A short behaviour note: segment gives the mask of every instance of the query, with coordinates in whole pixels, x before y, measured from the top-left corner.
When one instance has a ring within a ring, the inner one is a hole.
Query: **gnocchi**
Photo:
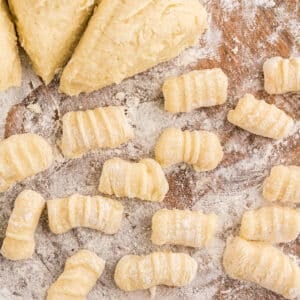
[[[292,57],[287,59],[280,57],[272,57],[265,62],[263,66],[264,76],[264,87],[266,91],[270,94],[281,94],[289,92],[296,92],[300,91],[300,57]]]
[[[175,128],[167,128],[161,135],[158,140],[155,147],[155,159],[164,167],[183,162],[193,165],[194,169],[199,172],[204,171],[208,171],[216,168],[223,158],[223,151],[218,136],[213,133],[205,131],[185,131]]]
[[[294,123],[293,119],[290,117],[283,111],[278,108],[274,105],[271,105],[262,100],[257,100],[254,96],[250,94],[246,94],[243,98],[240,99],[235,109],[234,110],[230,110],[227,117],[228,121],[237,126],[254,134],[274,139],[278,139],[283,138],[290,134],[291,130],[293,129]]]
[[[63,272],[58,278],[51,286],[48,290],[47,295],[47,300],[64,300],[85,300],[87,295],[96,283],[97,279],[101,276],[105,267],[105,261],[94,253],[90,251],[86,250],[80,250],[74,255],[68,258],[66,261],[65,267]]]
[[[193,258],[188,255],[183,253],[161,252],[155,252],[145,256],[129,255],[123,257],[117,264],[114,276],[114,280],[119,288],[126,291],[132,291],[151,288],[160,285],[175,286],[180,287],[189,284],[195,277],[197,270],[197,263]]]
[[[294,209],[286,207],[272,206],[268,207],[264,207],[257,210],[250,210],[243,214],[240,231],[240,236],[245,239],[250,240],[256,240],[269,242],[274,243],[282,243],[289,242],[297,238],[297,237],[300,232],[300,213]]]
[[[1,141],[0,144],[0,192],[4,192],[13,184],[47,169],[51,165],[53,158],[52,149],[45,139],[35,134],[26,133],[26,134],[13,135],[8,138]]]
[[[212,69],[196,70],[178,77],[170,78],[166,80],[163,86],[163,93],[165,100],[165,110],[172,113],[189,112],[197,108],[219,105],[225,103],[227,98],[228,79],[225,73],[219,68]]]
[[[250,281],[260,285],[265,288],[268,289],[289,299],[300,297],[300,269],[296,263],[281,251],[267,243],[261,242],[247,241],[236,236],[233,240],[229,239],[223,257],[223,263],[226,273],[231,277],[235,279]]]
[[[153,201],[162,201],[168,191],[169,186],[161,167],[154,159],[143,159],[136,163],[123,160],[119,158],[113,158],[104,162],[102,173],[100,178],[99,191],[103,193],[120,197],[138,198],[142,200]]]
[[[155,213],[152,219],[152,235],[151,239],[153,243],[158,245],[171,244],[195,247],[204,247],[209,244],[215,235],[217,224],[217,216],[214,214],[205,215],[200,211],[180,210],[174,209],[175,210],[161,209]]]
[[[300,166],[289,166],[279,165],[272,168],[271,171],[270,176],[266,178],[263,184],[263,195],[265,199],[269,201],[288,202],[300,203]]]
[[[108,106],[85,111],[78,111],[66,113],[63,117],[63,133],[61,147],[64,156],[71,158],[75,158],[80,156],[91,150],[102,148],[113,148],[117,147],[131,139],[133,136],[133,132],[125,116],[124,107],[118,106]]]
[[[31,190],[25,190],[19,194],[15,201],[14,208],[10,217],[1,250],[2,255],[8,259],[13,260],[21,260],[30,258],[33,254],[35,249],[35,245],[34,234],[43,209],[45,205],[45,200],[41,195]]]
[[[47,202],[49,225],[52,232],[58,234],[64,233],[73,228],[80,227],[86,227],[102,231],[107,234],[113,234],[117,232],[121,225],[123,211],[124,209],[122,204],[115,200],[98,196],[91,197],[75,194],[69,197],[51,200]]]

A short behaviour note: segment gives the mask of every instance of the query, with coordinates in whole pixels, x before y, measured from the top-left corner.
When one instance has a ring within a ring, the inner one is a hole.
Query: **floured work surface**
[[[90,229],[76,229],[62,235],[55,235],[50,232],[45,211],[35,236],[37,245],[33,259],[22,262],[12,262],[0,257],[0,299],[43,299],[47,289],[62,271],[66,258],[83,248],[94,251],[108,262],[104,273],[87,299],[149,299],[148,291],[136,292],[127,294],[117,288],[113,281],[113,272],[117,261],[125,254],[147,254],[154,250],[166,250],[181,251],[191,254],[198,262],[199,266],[197,278],[186,288],[176,288],[158,287],[156,299],[246,299],[280,299],[282,298],[253,284],[231,280],[223,272],[221,260],[226,238],[238,232],[241,216],[246,209],[259,207],[264,204],[261,194],[263,180],[268,174],[272,166],[278,164],[300,164],[300,94],[286,94],[282,96],[269,96],[263,90],[262,65],[266,58],[278,56],[300,56],[300,5],[294,0],[284,1],[261,0],[247,1],[223,0],[204,3],[210,15],[209,29],[202,38],[199,46],[184,52],[180,57],[127,80],[119,85],[106,88],[92,94],[71,98],[57,92],[58,82],[54,82],[47,87],[41,85],[19,104],[12,107],[6,121],[5,136],[25,132],[33,132],[45,136],[53,145],[61,138],[61,125],[59,119],[65,112],[81,109],[89,109],[105,105],[126,105],[128,117],[135,130],[135,137],[132,142],[117,149],[93,152],[74,160],[64,160],[56,144],[57,161],[49,170],[17,185],[0,197],[0,239],[3,239],[15,197],[26,187],[40,192],[48,199],[78,193],[96,195],[101,169],[104,161],[114,156],[137,160],[144,157],[153,157],[154,144],[164,128],[174,125],[183,129],[197,129],[214,131],[220,136],[225,152],[225,157],[219,168],[211,172],[197,173],[190,167],[183,165],[172,166],[166,172],[171,189],[161,204],[133,200],[121,200],[125,207],[125,216],[121,230],[111,237]],[[167,77],[180,74],[194,69],[220,67],[227,73],[230,83],[228,103],[219,107],[200,109],[188,114],[172,115],[164,111],[161,87]],[[182,247],[151,245],[151,219],[154,212],[163,207],[201,209],[206,213],[213,212],[219,215],[221,220],[219,232],[213,244],[207,249],[200,250]],[[226,114],[245,93],[252,93],[258,98],[274,103],[296,119],[296,127],[293,135],[284,140],[274,141],[253,135],[233,126],[226,121]],[[298,241],[281,246],[286,253],[300,257],[300,241],[298,237]],[[14,95],[10,92],[5,109],[10,102],[15,103]],[[32,88],[37,84],[29,84]]]

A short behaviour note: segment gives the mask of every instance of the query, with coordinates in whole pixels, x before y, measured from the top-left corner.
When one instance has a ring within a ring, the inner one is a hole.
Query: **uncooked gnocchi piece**
[[[213,69],[196,70],[178,77],[168,78],[163,85],[163,92],[165,100],[165,110],[174,113],[185,112],[189,112],[196,108],[213,106],[225,103],[227,98],[228,79],[225,73],[219,68]]]
[[[288,202],[300,203],[300,166],[289,166],[279,165],[272,168],[271,171],[270,176],[266,178],[263,184],[263,195],[265,199],[269,201]]]
[[[19,194],[15,201],[13,210],[9,220],[8,225],[1,249],[2,255],[11,260],[17,260],[28,259],[33,255],[35,248],[34,234],[41,214],[46,202],[40,194],[30,190],[25,190]]]
[[[124,209],[122,204],[115,200],[98,196],[93,197],[75,194],[66,198],[54,199],[47,202],[48,215],[50,230],[54,233],[59,234],[64,233],[73,228],[80,227],[85,227],[102,231],[107,234],[113,234],[117,232],[121,225],[123,211]]]
[[[21,82],[21,65],[17,45],[17,40],[15,31],[14,26],[9,17],[9,13],[4,0],[0,0],[0,38],[1,44],[0,49],[0,91],[3,91],[13,86],[20,86]]]
[[[264,242],[259,242],[247,241],[236,236],[234,239],[228,239],[223,258],[223,263],[226,273],[231,277],[235,279],[250,281],[283,296],[288,299],[293,299],[300,295],[300,269],[296,263],[281,251],[271,245]]]
[[[161,167],[154,159],[143,159],[136,163],[123,160],[119,158],[113,158],[106,161],[104,164],[100,180],[99,191],[103,193],[119,197],[138,198],[142,200],[153,201],[162,201],[168,191],[169,187],[168,183]]]
[[[122,257],[115,268],[114,280],[119,288],[126,291],[132,291],[146,289],[160,285],[164,285],[176,287],[181,287],[190,283],[194,278],[197,272],[197,262],[190,256],[184,253],[160,252],[155,252],[145,256],[129,255]]]
[[[218,137],[213,133],[205,131],[185,131],[175,128],[167,128],[161,135],[158,140],[155,147],[155,159],[164,167],[183,162],[193,165],[194,169],[199,172],[211,170],[217,167],[217,166],[221,161],[223,157],[223,151]]]
[[[93,10],[95,2],[94,0],[35,0],[8,0],[10,9],[14,16],[15,21],[20,42],[23,47],[32,61],[33,67],[37,74],[42,77],[43,81],[47,84],[52,80],[54,76],[65,64],[68,60],[77,44]]]
[[[53,158],[52,149],[45,139],[35,134],[26,133],[26,134],[13,135],[8,138],[1,141],[0,144],[0,192],[4,192],[13,184],[47,169],[51,165]]]
[[[266,91],[270,94],[281,94],[289,92],[296,92],[300,91],[300,57],[292,57],[287,59],[280,57],[272,57],[265,62],[263,66],[264,76],[264,86]]]
[[[291,131],[294,125],[294,122],[292,118],[288,116],[285,112],[281,110],[274,105],[269,104],[262,100],[257,100],[254,96],[250,94],[246,94],[243,98],[240,99],[235,109],[234,110],[230,110],[227,117],[228,121],[237,126],[254,134],[274,139],[279,139],[287,136]]]
[[[115,83],[119,83],[124,79],[146,70],[160,63],[175,57],[186,48],[195,45],[203,32],[207,27],[207,13],[198,0],[122,0],[102,0],[91,19],[71,59],[62,74],[60,88],[65,94],[74,95],[84,92],[90,92]]]
[[[61,146],[63,154],[67,157],[74,158],[81,156],[90,150],[102,148],[115,148],[126,142],[133,137],[133,133],[124,113],[124,107],[120,106],[109,106],[107,107],[97,108],[93,110],[69,112],[63,116],[63,133]]]
[[[217,226],[217,215],[213,214],[204,214],[200,211],[181,210],[173,209],[175,210],[161,209],[155,213],[152,219],[152,235],[151,239],[153,243],[158,245],[169,244],[180,245],[194,247],[206,247],[214,237]]]
[[[297,238],[297,237],[300,232],[300,214],[297,210],[287,207],[273,206],[268,207],[264,207],[257,210],[252,210],[245,212],[242,218],[240,230],[240,236],[245,239],[250,240],[264,241],[274,243],[284,243],[289,242]]]
[[[90,251],[86,250],[80,250],[74,255],[68,258],[66,261],[65,267],[63,272],[58,278],[51,286],[48,290],[47,295],[47,300],[84,300],[95,284],[98,279],[102,274],[105,267],[105,261],[94,253]]]

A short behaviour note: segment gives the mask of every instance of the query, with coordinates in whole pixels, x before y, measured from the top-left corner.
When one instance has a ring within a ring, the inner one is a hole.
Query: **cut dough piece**
[[[186,48],[195,45],[207,26],[207,15],[205,10],[198,0],[102,0],[95,12],[82,38],[71,59],[62,74],[60,90],[68,95],[76,95],[82,92],[90,92],[114,83],[119,83],[124,79],[146,70],[160,63],[175,57]]]
[[[17,29],[21,44],[29,56],[33,64],[33,67],[36,72],[44,81],[47,85],[51,81],[58,70],[63,67],[71,55],[81,35],[85,28],[94,6],[95,0],[27,0],[9,0],[10,8],[15,18]]]
[[[21,86],[21,65],[17,45],[17,40],[15,32],[14,26],[9,17],[9,14],[4,0],[0,0],[0,39],[1,43],[0,48],[0,91],[3,91],[13,86]]]

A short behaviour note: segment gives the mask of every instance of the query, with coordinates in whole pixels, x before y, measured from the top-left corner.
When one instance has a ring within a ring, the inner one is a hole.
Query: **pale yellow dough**
[[[162,201],[168,191],[169,186],[161,167],[154,159],[141,159],[138,163],[126,161],[119,158],[113,158],[104,162],[102,173],[100,178],[99,191],[103,193],[120,197],[138,198],[142,200],[153,201]]]
[[[227,244],[223,258],[223,263],[226,273],[231,277],[235,279],[250,281],[260,285],[265,288],[283,296],[288,299],[293,299],[300,295],[300,268],[294,261],[278,249],[264,242],[252,242],[236,237],[236,238],[227,240]]]
[[[190,256],[184,253],[160,252],[155,252],[145,256],[129,255],[123,257],[117,264],[114,276],[115,282],[120,289],[127,291],[132,291],[146,289],[159,285],[165,285],[175,287],[181,287],[190,283],[194,278],[197,272],[197,262]]]
[[[229,111],[227,118],[229,122],[241,128],[257,135],[274,139],[280,139],[285,137],[290,134],[294,126],[294,120],[289,116],[282,110],[278,108],[274,105],[269,104],[262,100],[257,100],[254,96],[250,94],[246,94],[243,98],[240,99],[235,109]]]
[[[9,0],[9,6],[14,16],[21,45],[22,45],[32,61],[33,67],[37,74],[42,77],[43,81],[47,84],[52,80],[54,76],[65,64],[68,60],[77,44],[85,28],[93,9],[95,2],[94,0],[21,0]]]
[[[163,131],[156,144],[155,149],[155,159],[164,167],[183,162],[187,163],[192,165],[196,171],[202,172],[203,171],[208,171],[216,168],[223,158],[223,151],[218,136],[213,133],[205,131],[183,131],[177,128],[168,128]]]
[[[174,113],[185,112],[189,112],[196,108],[213,106],[225,103],[227,98],[228,79],[225,73],[220,68],[216,68],[212,69],[196,70],[178,77],[168,78],[163,85],[163,92],[165,100],[165,110]]]
[[[47,169],[53,161],[53,156],[51,147],[44,138],[35,134],[28,133],[26,134],[22,134],[10,136],[9,138],[5,139],[0,142],[0,192],[4,192],[13,184]]]
[[[300,231],[300,212],[297,212],[297,210],[287,207],[273,206],[265,207],[256,210],[252,210],[245,212],[242,218],[240,232],[240,236],[245,239],[249,240],[253,240],[262,241],[273,243],[284,243],[289,242],[296,239]]]
[[[103,272],[105,267],[105,261],[94,253],[90,251],[86,250],[80,250],[74,255],[68,258],[66,261],[65,267],[63,272],[58,278],[51,286],[48,290],[47,296],[46,300],[85,300],[88,294],[94,286],[99,278]]]
[[[131,126],[129,125],[124,112],[125,107],[119,106],[110,106],[106,107],[97,108],[93,110],[69,112],[64,115],[62,120],[63,124],[63,133],[61,147],[64,156],[71,158],[76,158],[88,152],[88,151],[103,148],[114,148],[119,146],[124,143],[128,142],[133,136],[133,132]]]
[[[120,202],[99,196],[92,197],[75,194],[74,195],[64,198],[49,200],[47,203],[48,217],[50,229],[53,233],[60,234],[64,233],[76,227],[85,227],[102,231],[107,234],[113,234],[117,232],[121,226],[122,216],[124,208]]]
[[[0,91],[3,91],[11,87],[21,85],[21,73],[22,73],[20,60],[18,52],[17,44],[17,40],[13,23],[11,22],[7,8],[4,0],[0,0],[0,39],[1,43],[0,48]]]
[[[30,190],[25,190],[19,194],[14,203],[14,208],[10,217],[1,250],[2,255],[8,259],[13,260],[19,260],[31,258],[35,249],[35,245],[34,234],[41,214],[46,202],[40,194]]]
[[[214,237],[217,227],[217,215],[213,214],[204,214],[200,211],[181,210],[173,209],[175,210],[162,209],[157,211],[152,218],[152,234],[151,239],[153,243],[159,245],[170,244],[194,247],[204,247],[208,245]]]
[[[287,202],[300,203],[300,166],[291,166],[277,165],[279,166],[274,166],[271,170],[270,176],[266,178],[263,184],[263,195],[266,200],[270,201]]]
[[[90,92],[114,83],[119,83],[124,79],[146,70],[160,63],[175,57],[186,48],[195,45],[207,26],[207,13],[198,0],[102,0],[91,19],[87,28],[71,59],[63,72],[60,85],[60,91],[70,95],[76,95],[82,92]]]
[[[289,92],[300,92],[300,57],[292,57],[287,59],[280,57],[274,57],[269,59],[265,62],[263,66],[264,76],[264,86],[266,91],[270,94],[281,94]]]

